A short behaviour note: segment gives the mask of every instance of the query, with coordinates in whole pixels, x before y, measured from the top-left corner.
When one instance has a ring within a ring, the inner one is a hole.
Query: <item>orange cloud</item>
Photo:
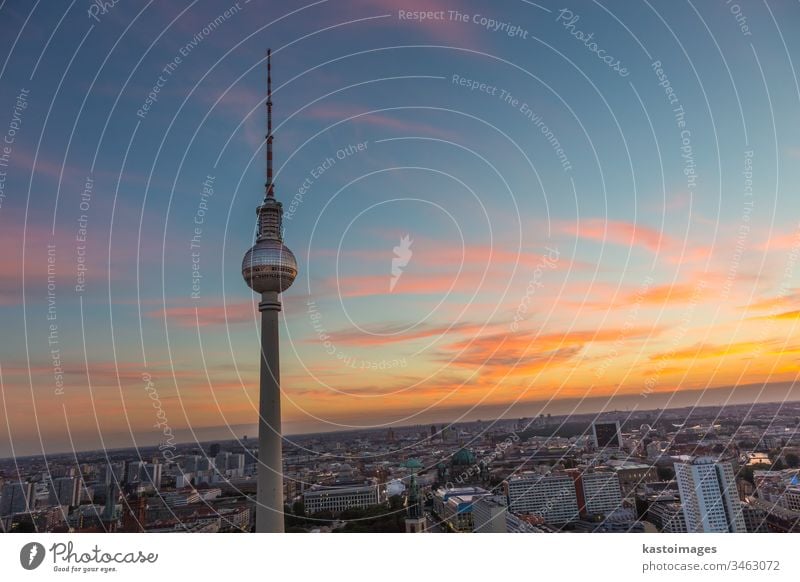
[[[673,304],[679,305],[694,301],[699,301],[708,294],[706,285],[701,285],[700,282],[690,284],[686,283],[666,284],[647,287],[643,285],[637,289],[631,286],[625,286],[623,291],[612,285],[600,282],[592,282],[590,287],[583,283],[571,283],[565,288],[569,293],[582,295],[582,300],[559,300],[560,305],[590,309],[616,309],[637,304],[648,306],[661,306]]]
[[[762,316],[755,319],[764,319],[787,320],[796,320],[800,319],[800,310],[792,310],[765,316]]]
[[[499,372],[519,375],[569,361],[578,356],[587,345],[594,343],[614,342],[623,338],[627,340],[654,336],[662,332],[661,328],[608,328],[601,330],[585,330],[558,332],[536,335],[495,334],[472,338],[453,343],[440,353],[439,360],[457,366],[499,368]]]
[[[794,292],[781,296],[763,299],[754,302],[748,305],[742,307],[742,309],[749,310],[771,310],[781,308],[785,308],[790,305],[800,302],[800,293],[793,291]]]
[[[702,343],[695,344],[694,346],[680,350],[655,354],[650,356],[650,360],[689,360],[724,357],[729,355],[752,354],[757,354],[762,350],[763,344],[756,342],[738,342],[736,343],[718,345]]]
[[[628,297],[628,301],[632,303],[640,299],[642,304],[655,305],[662,305],[666,303],[685,303],[693,300],[697,300],[705,294],[704,289],[694,284],[667,284],[653,287],[640,295],[634,294]]]
[[[438,336],[441,337],[451,333],[464,334],[477,333],[484,329],[484,325],[468,323],[452,323],[454,324],[430,325],[421,324],[405,331],[406,325],[385,325],[365,332],[360,330],[344,330],[330,332],[331,340],[338,344],[364,347],[377,346],[397,343]]]

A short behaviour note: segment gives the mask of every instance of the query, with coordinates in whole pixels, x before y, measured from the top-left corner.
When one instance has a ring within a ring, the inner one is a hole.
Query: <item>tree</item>
[[[741,468],[738,473],[738,477],[745,480],[754,485],[755,485],[754,478],[754,470],[768,470],[771,468],[768,464],[760,463],[762,464],[751,465],[747,465]]]
[[[797,454],[791,453],[787,453],[784,457],[787,465],[791,468],[797,468],[800,463],[800,459]]]
[[[390,511],[397,511],[403,508],[404,504],[403,496],[399,495],[394,495],[389,498]]]
[[[674,479],[675,473],[673,467],[666,465],[661,465],[657,467],[657,474],[659,478],[663,481],[668,481]]]

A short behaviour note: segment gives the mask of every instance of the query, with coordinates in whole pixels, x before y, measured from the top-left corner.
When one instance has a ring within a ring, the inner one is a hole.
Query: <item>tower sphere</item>
[[[279,240],[261,239],[245,254],[242,265],[242,274],[245,281],[252,290],[258,293],[273,292],[282,293],[292,285],[298,273],[297,263],[294,254]]]

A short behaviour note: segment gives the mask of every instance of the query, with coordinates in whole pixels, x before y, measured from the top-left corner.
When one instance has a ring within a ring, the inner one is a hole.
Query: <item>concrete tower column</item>
[[[284,532],[282,460],[281,415],[279,357],[279,324],[278,315],[282,307],[277,292],[264,292],[259,307],[261,318],[261,353],[259,407],[259,465],[257,486],[256,533],[279,533]]]

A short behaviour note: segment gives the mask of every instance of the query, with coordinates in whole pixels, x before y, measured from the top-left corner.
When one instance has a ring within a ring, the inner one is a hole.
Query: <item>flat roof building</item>
[[[381,503],[383,499],[379,486],[371,483],[365,483],[358,485],[326,486],[314,486],[303,493],[303,502],[307,513],[312,514],[324,511],[330,511],[336,513],[353,508],[364,508]]]
[[[507,481],[509,510],[516,513],[529,514],[541,517],[548,524],[563,524],[578,518],[578,506],[575,486],[571,476],[562,472],[554,472],[545,475],[534,473],[523,473],[513,477]]]

